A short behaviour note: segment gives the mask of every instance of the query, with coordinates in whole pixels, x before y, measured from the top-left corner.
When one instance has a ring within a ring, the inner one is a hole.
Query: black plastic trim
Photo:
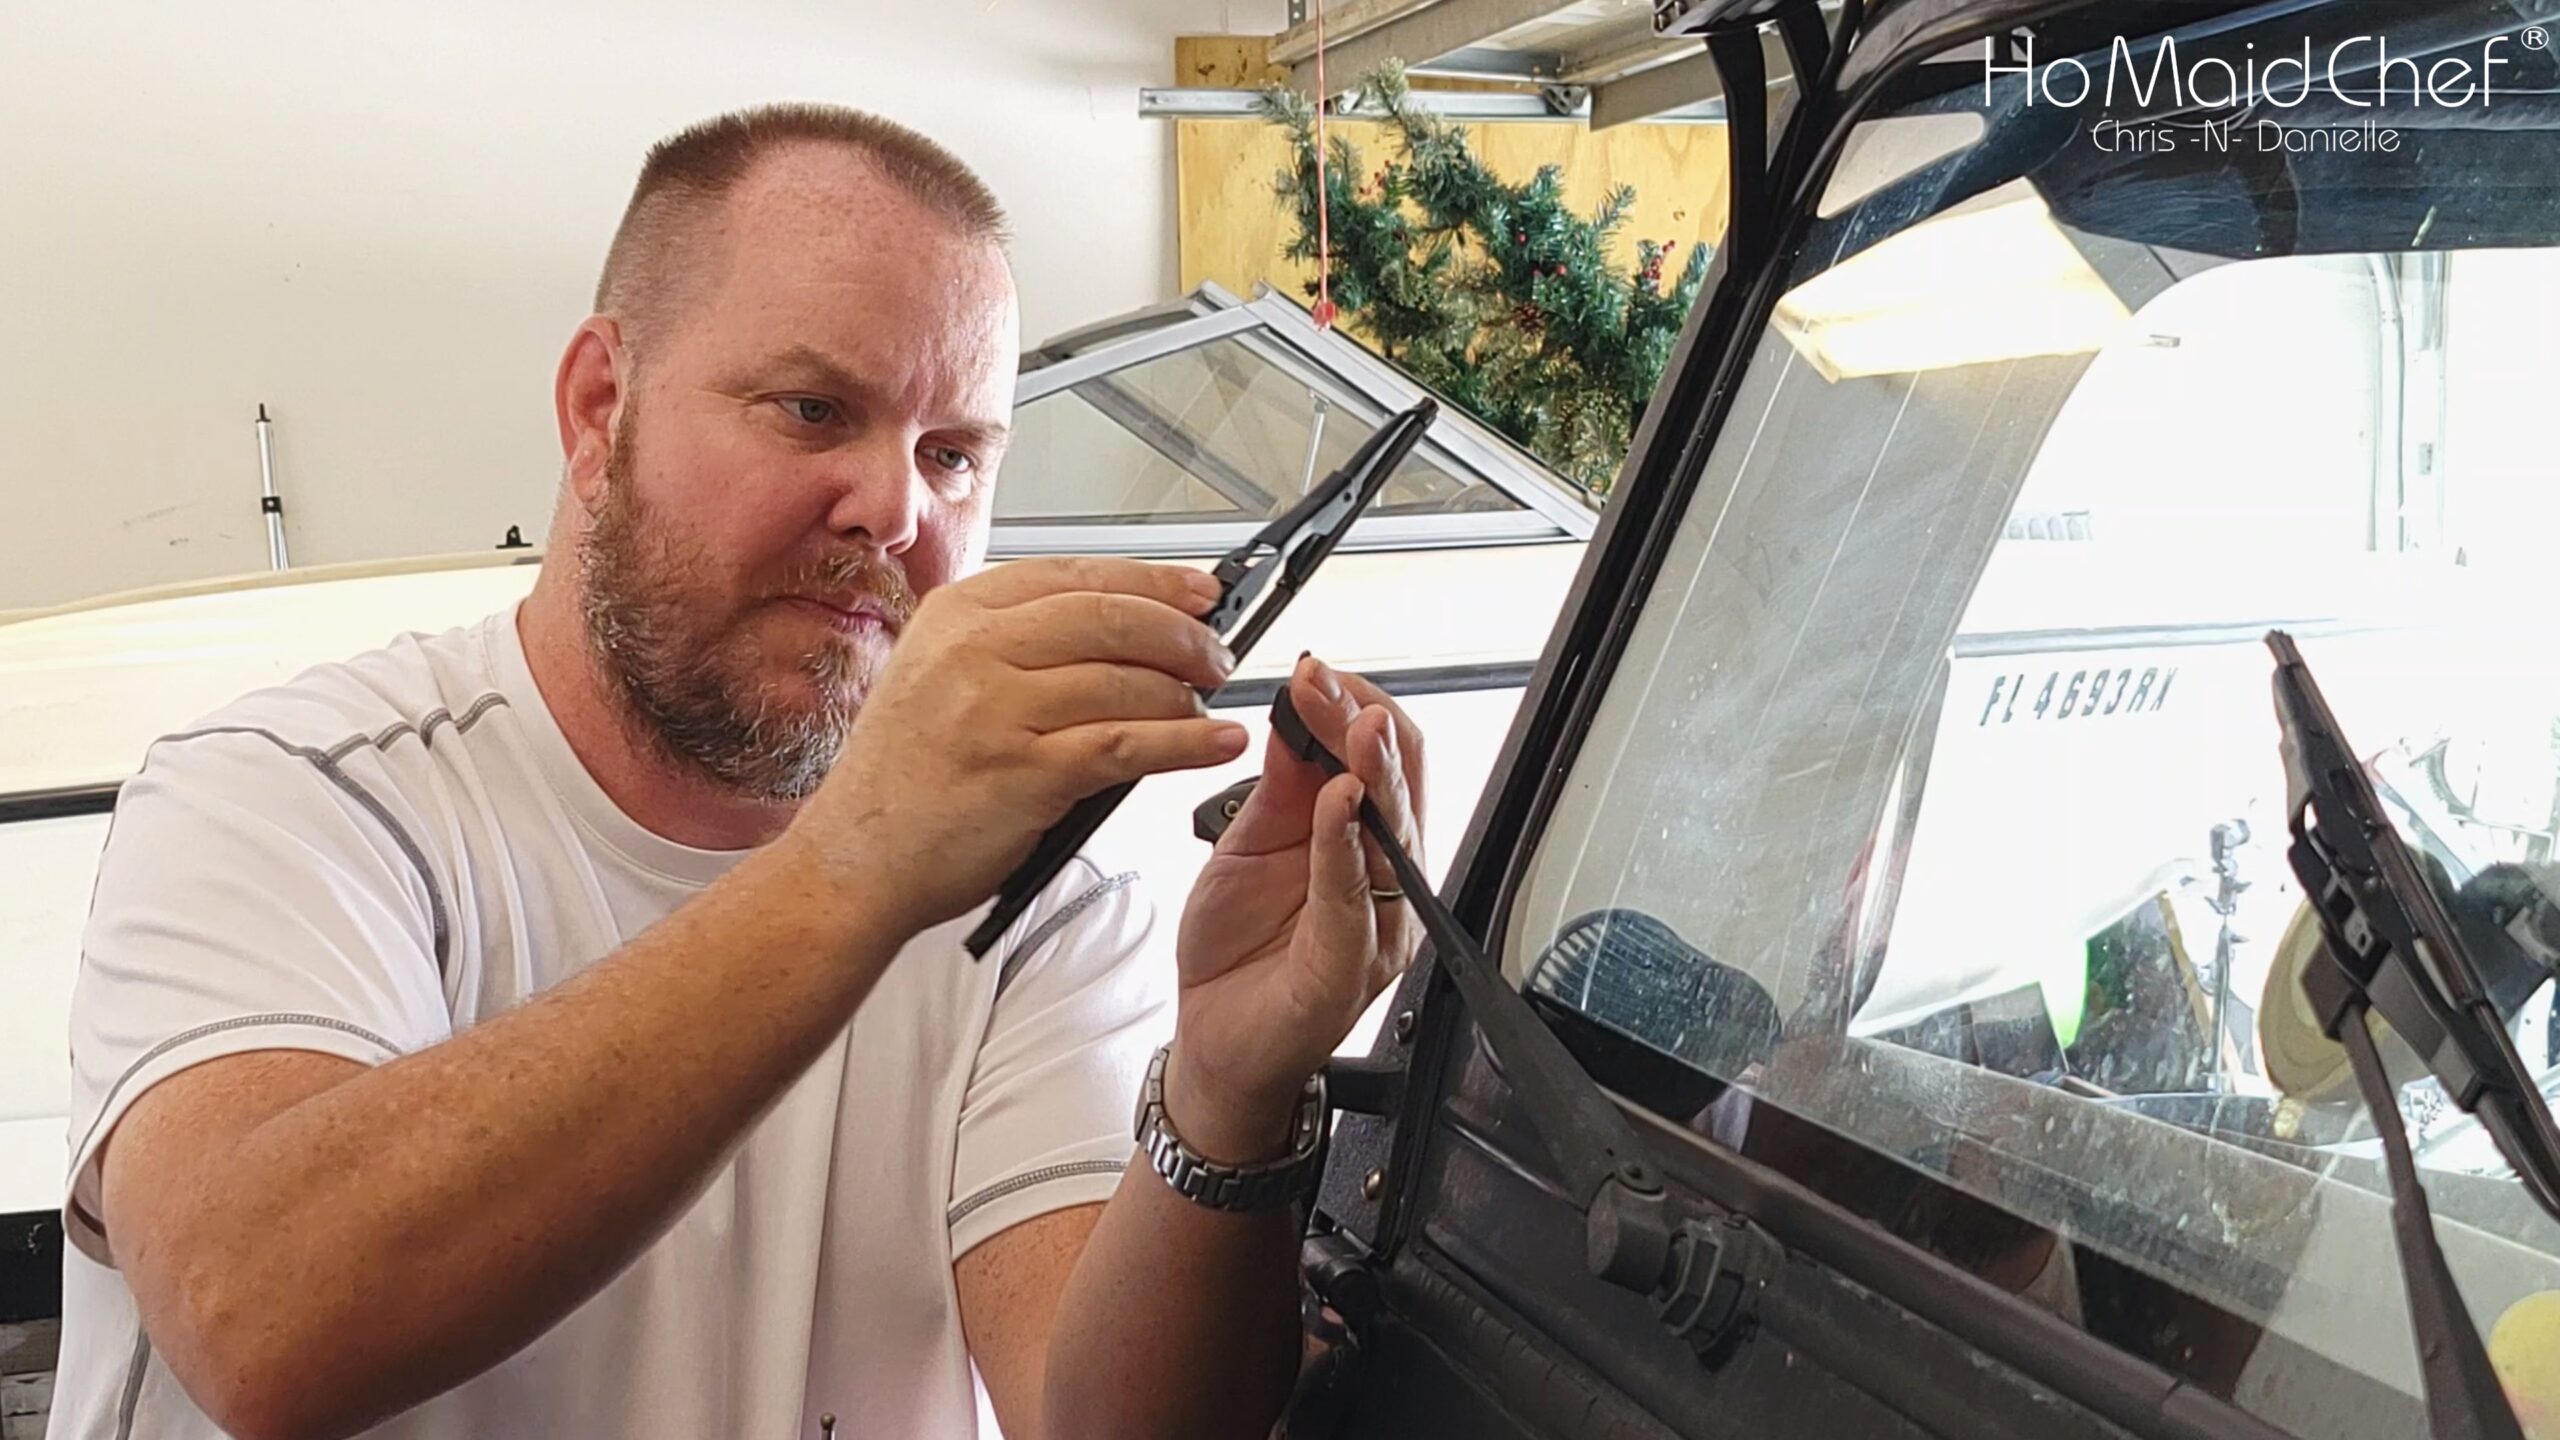
[[[0,824],[113,813],[122,781],[103,783],[20,792],[0,797]]]

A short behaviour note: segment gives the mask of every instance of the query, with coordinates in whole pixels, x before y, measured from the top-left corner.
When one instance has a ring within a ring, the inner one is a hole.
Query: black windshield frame
[[[1774,174],[1759,227],[1763,245],[1729,245],[1640,432],[1625,475],[1540,669],[1458,861],[1454,903],[1461,920],[1498,950],[1531,857],[1663,561],[1671,533],[1694,496],[1747,364],[1786,283],[1794,256],[1826,238],[1813,208],[1850,128],[1870,114],[1964,108],[1955,86],[1971,67],[1926,63],[1957,45],[2031,23],[2092,26],[2123,13],[2092,5],[1945,5],[1920,1],[1887,13],[1896,42],[1887,53],[1865,49],[1847,66],[1852,88],[1838,96],[1816,96],[1794,142],[1816,157],[1794,176]],[[1386,1255],[1432,1219],[1404,1208],[1421,1177],[1428,1116],[1470,1082],[1464,1017],[1444,987],[1425,975],[1412,982],[1402,998],[1421,1013],[1411,1062],[1415,1079],[1396,1127],[1350,1137],[1388,1178],[1380,1203],[1361,1203],[1338,1184],[1328,1186],[1327,1206]],[[1895,184],[1934,190],[1939,207],[1993,182],[1996,146],[1983,146]],[[2298,14],[2305,6],[2277,6],[2199,15],[2196,6],[2178,9],[2174,20],[2203,38],[2237,35],[2248,15]],[[1765,1180],[1747,1164],[1705,1149],[1706,1168],[1728,1172],[1701,1192],[1735,1194]],[[2389,1409],[2395,1399],[2340,1371],[2337,1393]],[[2478,244],[2494,227],[2455,225],[2434,237],[2443,249]],[[2243,1433],[2253,1422],[2224,1406],[2208,1424],[2208,1433]],[[2336,6],[2368,25],[2412,6]],[[2051,147],[2051,135],[2017,136],[2022,154]],[[2188,233],[2185,244],[2208,252],[2223,242]],[[1736,195],[1737,210],[1753,209],[1753,197]],[[2433,20],[2462,24],[2439,6]],[[2026,1350],[2050,1342],[2049,1337],[2019,1341]],[[2157,1433],[2198,1433],[2173,1424]]]

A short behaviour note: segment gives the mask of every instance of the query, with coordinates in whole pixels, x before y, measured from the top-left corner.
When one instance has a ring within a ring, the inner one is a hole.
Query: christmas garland
[[[1275,86],[1262,93],[1261,113],[1290,131],[1295,153],[1273,184],[1298,229],[1283,254],[1304,263],[1319,259],[1319,233],[1330,230],[1330,296],[1342,320],[1409,375],[1485,421],[1596,497],[1605,495],[1624,459],[1637,420],[1662,374],[1711,258],[1705,246],[1693,247],[1668,286],[1663,279],[1676,242],[1640,239],[1632,273],[1611,262],[1608,243],[1626,222],[1635,191],[1620,185],[1586,218],[1563,204],[1561,171],[1550,165],[1518,185],[1495,176],[1473,153],[1466,130],[1413,107],[1401,69],[1390,66],[1367,75],[1357,87],[1357,112],[1383,121],[1393,154],[1373,168],[1338,134],[1319,168],[1316,114],[1304,96]]]

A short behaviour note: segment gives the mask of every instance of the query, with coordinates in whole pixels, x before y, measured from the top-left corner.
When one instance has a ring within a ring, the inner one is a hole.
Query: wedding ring
[[[1381,903],[1398,901],[1404,899],[1404,892],[1399,888],[1383,888],[1372,886],[1369,892],[1372,901]]]

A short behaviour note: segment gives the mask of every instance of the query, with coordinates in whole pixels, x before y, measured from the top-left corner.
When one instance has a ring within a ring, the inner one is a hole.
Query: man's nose
[[[833,492],[824,523],[833,534],[848,537],[860,534],[881,552],[901,553],[913,544],[931,492],[911,445],[901,438],[866,439],[837,453],[827,475]]]

